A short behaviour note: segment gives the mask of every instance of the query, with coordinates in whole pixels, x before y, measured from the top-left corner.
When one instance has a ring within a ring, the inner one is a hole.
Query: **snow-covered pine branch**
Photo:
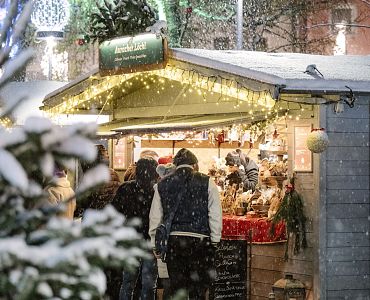
[[[58,213],[64,208],[63,204],[56,206],[44,205],[49,201],[44,190],[45,182],[51,181],[55,163],[69,167],[75,159],[85,163],[95,161],[97,154],[96,148],[92,140],[96,134],[96,124],[78,124],[71,126],[61,127],[44,118],[28,118],[23,127],[13,128],[10,131],[0,126],[0,299],[102,299],[106,288],[106,279],[103,270],[104,266],[128,269],[138,264],[138,259],[146,256],[147,248],[141,237],[132,227],[128,227],[123,216],[110,206],[101,211],[87,211],[82,224],[58,217]],[[0,33],[1,46],[0,53],[0,67],[3,71],[0,81],[0,88],[4,87],[13,75],[23,68],[30,58],[32,50],[28,50],[9,61],[9,55],[12,45],[5,42],[18,37],[23,30],[30,13],[29,4],[20,17],[16,16],[18,1],[12,0],[11,7]],[[91,187],[107,180],[109,173],[107,167],[101,165],[86,174],[80,190],[86,192]],[[12,98],[3,100],[0,109],[0,117],[12,117],[12,112],[23,99]]]

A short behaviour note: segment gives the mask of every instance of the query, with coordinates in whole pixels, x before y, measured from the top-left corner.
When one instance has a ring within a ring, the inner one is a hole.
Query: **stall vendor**
[[[230,174],[226,177],[226,181],[229,181],[229,185],[243,183],[243,190],[246,191],[250,190],[254,191],[255,187],[258,182],[258,167],[256,163],[251,159],[243,154],[240,149],[236,149],[235,151],[229,152],[225,158],[227,167],[228,165]]]

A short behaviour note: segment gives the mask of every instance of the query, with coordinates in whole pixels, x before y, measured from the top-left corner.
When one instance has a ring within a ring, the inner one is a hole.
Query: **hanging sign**
[[[118,38],[106,41],[100,44],[99,49],[99,70],[101,75],[115,75],[127,73],[132,73],[142,71],[146,71],[164,68],[166,64],[167,56],[167,40],[155,34],[148,33],[135,36]]]

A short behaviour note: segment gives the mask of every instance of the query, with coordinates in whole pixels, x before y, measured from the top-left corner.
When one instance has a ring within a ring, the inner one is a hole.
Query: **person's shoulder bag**
[[[161,259],[164,263],[166,260],[166,256],[168,245],[168,241],[172,224],[172,222],[177,211],[180,201],[181,197],[181,193],[178,193],[177,201],[176,201],[174,209],[171,211],[165,221],[161,224],[160,224],[156,230],[155,239],[155,245],[156,251],[160,256]]]

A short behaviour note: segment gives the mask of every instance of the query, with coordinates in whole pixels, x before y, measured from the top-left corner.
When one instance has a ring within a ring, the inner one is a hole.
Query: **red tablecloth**
[[[223,222],[222,239],[247,239],[249,230],[252,229],[252,243],[268,243],[281,242],[286,240],[286,236],[285,223],[283,222],[278,223],[275,227],[275,231],[273,235],[270,234],[271,222],[265,218],[254,218],[243,216],[223,215]]]

